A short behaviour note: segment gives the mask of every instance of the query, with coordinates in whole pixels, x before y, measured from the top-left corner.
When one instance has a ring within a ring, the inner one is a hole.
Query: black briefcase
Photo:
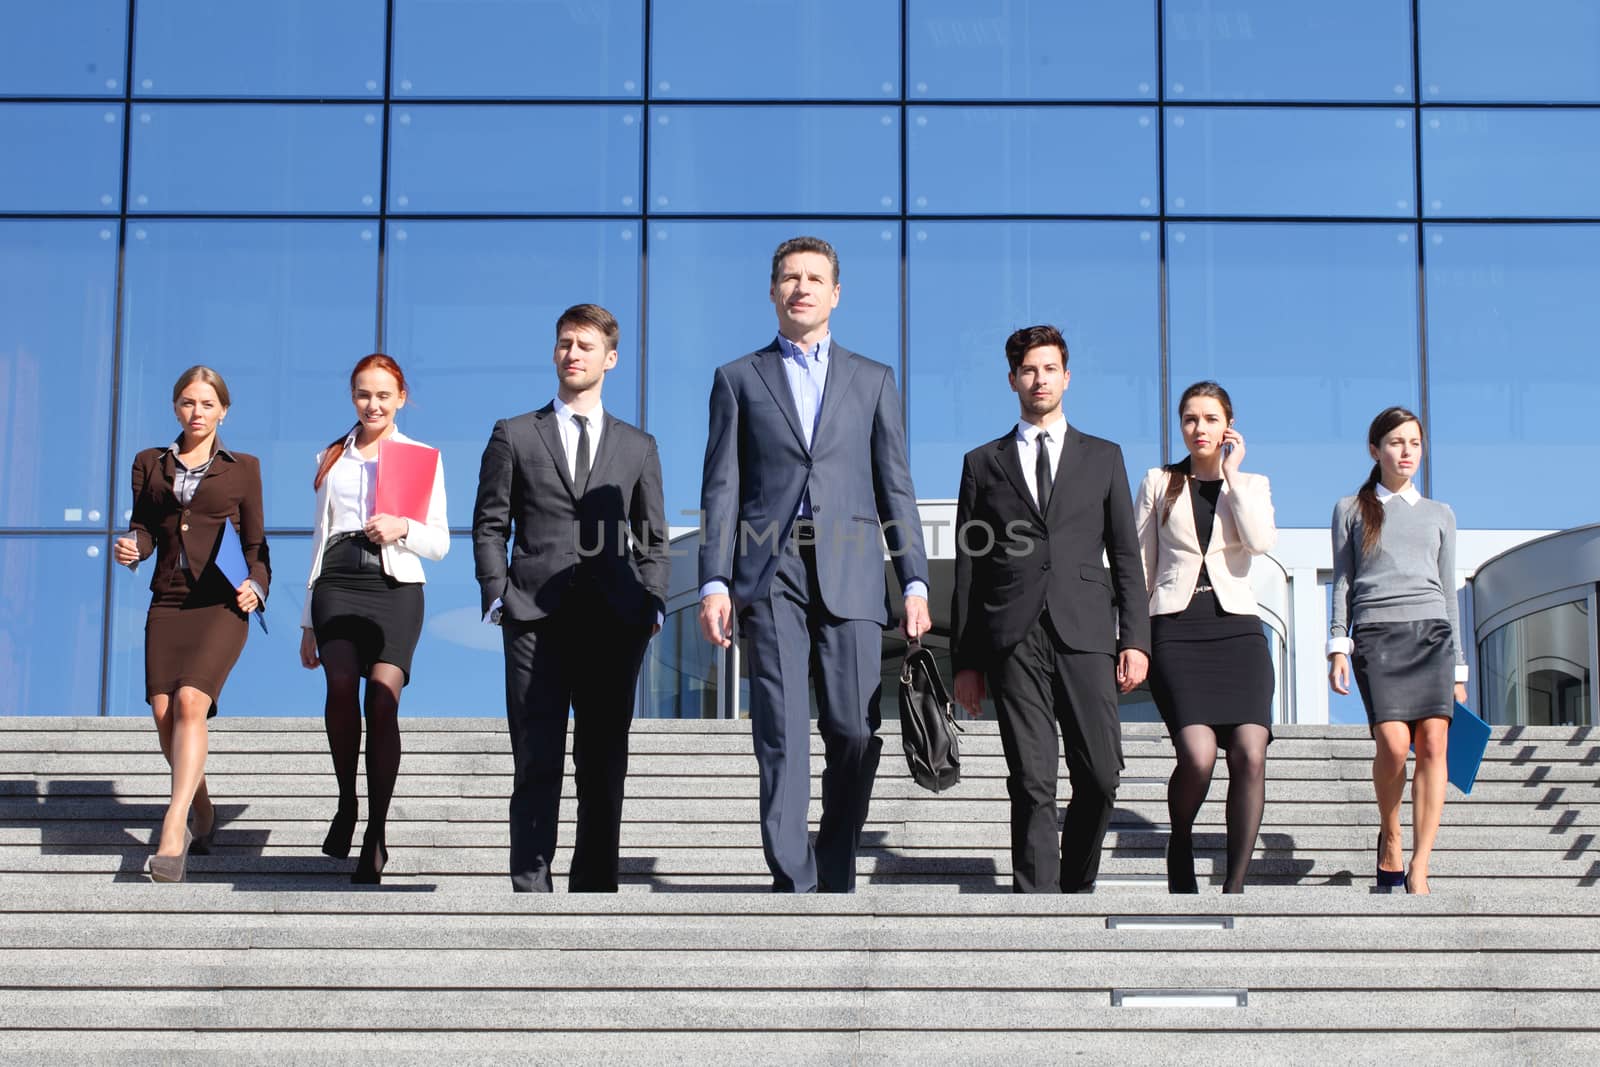
[[[957,733],[963,732],[955,720],[952,701],[938,672],[935,656],[914,639],[909,646],[900,674],[899,705],[903,744],[911,775],[917,784],[936,793],[949,789],[960,782],[960,759]]]

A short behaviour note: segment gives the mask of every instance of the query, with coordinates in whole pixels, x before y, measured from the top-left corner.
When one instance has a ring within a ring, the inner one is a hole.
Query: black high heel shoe
[[[348,857],[358,816],[358,807],[353,801],[347,806],[341,803],[333,819],[321,848],[322,853],[331,857],[342,859]]]
[[[1194,868],[1194,861],[1192,841],[1188,847],[1174,854],[1171,835],[1169,835],[1166,851],[1167,886],[1169,894],[1186,895],[1198,894],[1199,890]]]
[[[352,884],[381,884],[383,871],[387,863],[388,855],[383,835],[381,829],[375,836],[370,827],[364,837],[357,867],[351,877]]]
[[[1384,833],[1380,830],[1376,849],[1378,858],[1375,867],[1375,887],[1386,891],[1406,887],[1407,875],[1406,870],[1392,871],[1382,868],[1381,859],[1384,841]]]

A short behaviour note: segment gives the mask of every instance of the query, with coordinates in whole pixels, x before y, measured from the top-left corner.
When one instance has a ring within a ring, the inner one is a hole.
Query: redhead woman
[[[156,554],[145,634],[146,700],[151,706],[163,754],[171,766],[171,793],[156,854],[149,860],[149,873],[156,882],[183,882],[188,851],[209,852],[217,816],[203,775],[208,749],[207,718],[216,714],[218,697],[248,637],[248,614],[263,605],[271,578],[262,510],[260,468],[256,457],[224,448],[217,434],[231,403],[223,377],[209,367],[195,366],[181,373],[171,393],[180,435],[168,446],[143,450],[134,459],[132,477],[133,506],[129,534],[113,543],[114,560],[131,567]],[[234,589],[213,562],[225,523],[234,524],[250,575]]]
[[[1277,541],[1269,479],[1242,471],[1245,448],[1227,391],[1209,380],[1187,387],[1179,401],[1179,420],[1188,457],[1148,472],[1140,489],[1136,511],[1152,624],[1151,690],[1177,754],[1176,766],[1169,782],[1170,837],[1167,858],[1168,889],[1174,893],[1197,893],[1193,856],[1193,824],[1208,793],[1219,747],[1225,751],[1230,776],[1226,803],[1227,864],[1223,893],[1242,893],[1264,809],[1264,763],[1270,732],[1274,677],[1268,647],[1249,580],[1252,557],[1268,552]]]
[[[436,464],[425,521],[374,512],[378,457],[383,442],[419,445],[399,431],[394,419],[408,399],[405,378],[400,366],[385,354],[371,354],[357,362],[349,386],[358,422],[319,454],[315,479],[316,501],[308,591],[302,618],[301,662],[308,669],[323,668],[326,683],[325,726],[339,789],[339,804],[321,850],[336,859],[348,856],[358,815],[356,784],[364,710],[367,730],[366,761],[369,812],[353,883],[380,884],[387,858],[386,821],[402,755],[398,716],[401,692],[410,679],[412,656],[420,635],[424,612],[422,559],[441,560],[450,548],[442,460]]]
[[[1467,678],[1455,589],[1456,518],[1448,505],[1422,497],[1413,482],[1424,452],[1425,435],[1418,416],[1401,406],[1382,410],[1369,427],[1368,444],[1374,466],[1357,494],[1339,500],[1332,516],[1333,604],[1328,648],[1330,685],[1337,693],[1348,694],[1352,667],[1376,745],[1373,779],[1380,818],[1375,881],[1380,888],[1404,887],[1408,893],[1428,894],[1429,863],[1441,818],[1447,780],[1446,745],[1455,702],[1465,703]],[[1406,784],[1408,755],[1414,749],[1417,762],[1412,784],[1414,850],[1409,870],[1404,865],[1400,808]]]

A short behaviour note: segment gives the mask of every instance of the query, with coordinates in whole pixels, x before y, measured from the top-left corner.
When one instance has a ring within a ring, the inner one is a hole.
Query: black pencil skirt
[[[325,550],[321,569],[312,593],[312,616],[314,632],[319,650],[332,641],[350,641],[356,648],[362,676],[369,676],[374,663],[390,663],[402,669],[407,685],[410,679],[411,663],[424,618],[424,593],[422,584],[399,582],[383,572],[378,546],[363,537],[340,540]]]
[[[1455,656],[1450,623],[1445,619],[1428,619],[1420,621],[1357,623],[1352,633],[1354,652],[1350,660],[1371,728],[1380,722],[1397,721],[1414,722],[1433,717],[1451,718],[1454,707]]]

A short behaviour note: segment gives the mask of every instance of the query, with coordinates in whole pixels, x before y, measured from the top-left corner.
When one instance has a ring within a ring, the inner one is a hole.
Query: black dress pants
[[[1043,615],[1017,645],[1003,653],[987,674],[988,684],[995,702],[1008,770],[1014,891],[1021,892],[1087,892],[1093,889],[1123,764],[1114,657],[1107,653],[1075,651],[1060,643]],[[1058,750],[1062,741],[1072,792],[1058,843],[1057,833]]]
[[[510,803],[510,876],[515,892],[550,892],[564,769],[569,708],[574,730],[572,751],[577,799],[577,823],[568,887],[571,892],[616,892],[618,881],[619,838],[637,677],[651,632],[650,625],[623,622],[589,598],[572,598],[581,602],[533,623],[503,623],[507,711],[515,778]]]

